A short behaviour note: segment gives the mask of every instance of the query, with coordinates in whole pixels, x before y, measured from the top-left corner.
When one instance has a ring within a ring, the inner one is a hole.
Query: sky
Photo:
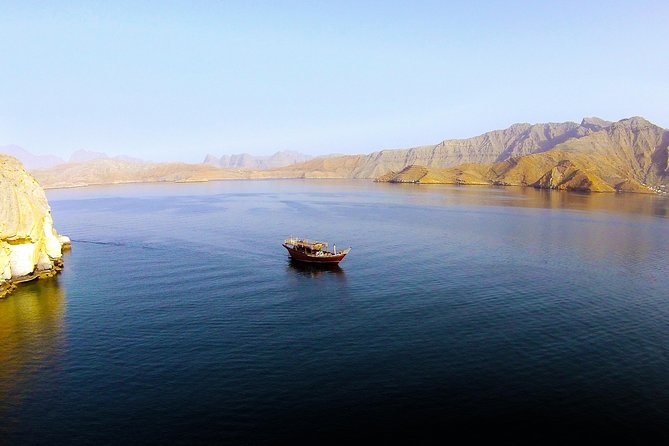
[[[185,1],[43,2],[0,0],[0,145],[16,144],[36,154],[53,154],[68,158],[73,151],[84,149],[157,161],[175,160],[199,163],[207,153],[268,155],[279,150],[293,150],[309,154],[358,153],[436,143],[444,139],[469,137],[516,123],[579,121],[587,115],[613,120],[640,115],[662,127],[669,128],[669,2],[665,1],[404,1]]]

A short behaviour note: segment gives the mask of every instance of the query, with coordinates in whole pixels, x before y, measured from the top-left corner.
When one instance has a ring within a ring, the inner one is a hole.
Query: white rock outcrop
[[[0,298],[9,291],[12,283],[55,274],[62,268],[62,252],[63,246],[69,245],[69,238],[58,235],[54,228],[49,205],[44,192],[33,176],[26,172],[21,163],[13,157],[0,155]]]

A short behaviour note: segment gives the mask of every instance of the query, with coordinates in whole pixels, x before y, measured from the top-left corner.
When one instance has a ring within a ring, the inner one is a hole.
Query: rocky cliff
[[[418,170],[405,168],[382,175],[376,180],[394,182],[512,185],[554,189],[605,192],[615,191],[626,192],[661,192],[660,187],[669,183],[669,170],[667,166],[669,139],[669,132],[639,117],[635,117],[612,123],[594,118],[587,118],[576,128],[567,133],[572,136],[554,146],[548,146],[525,155],[507,157],[501,153],[499,161],[489,164],[471,164],[448,168],[431,165],[423,166],[422,175],[417,175]],[[530,147],[533,143],[525,142],[520,145]]]
[[[580,136],[587,131],[575,123],[523,124],[515,124],[506,129],[488,132],[473,138],[454,140],[445,140],[435,145],[417,147],[409,149],[387,150],[371,153],[354,172],[354,176],[374,178],[394,170],[400,170],[409,165],[415,164],[430,167],[448,167],[471,163],[488,164],[514,157],[550,150],[554,146],[571,138]]]
[[[44,192],[33,176],[27,173],[20,162],[12,157],[0,155],[0,298],[13,288],[14,283],[55,274],[62,266],[62,247],[69,244],[67,237],[58,236],[54,228],[49,206]]]

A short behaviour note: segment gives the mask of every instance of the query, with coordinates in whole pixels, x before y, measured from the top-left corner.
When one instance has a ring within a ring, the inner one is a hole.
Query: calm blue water
[[[48,192],[57,229],[75,240],[60,277],[25,285],[0,304],[0,441],[10,444],[229,444],[310,443],[366,439],[440,443],[458,434],[477,439],[594,441],[613,437],[669,439],[669,200],[657,196],[577,194],[517,189],[375,184],[361,181],[234,181],[197,184],[112,186]],[[291,234],[334,242],[339,249],[354,247],[339,270],[317,270],[291,264],[279,242]]]

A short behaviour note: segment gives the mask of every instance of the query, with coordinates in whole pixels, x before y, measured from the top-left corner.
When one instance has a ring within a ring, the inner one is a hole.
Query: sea
[[[617,440],[667,443],[669,431],[669,199],[659,195],[578,193],[517,188],[373,183],[365,180],[246,180],[175,184],[136,184],[48,190],[56,230],[72,238],[72,250],[64,254],[64,270],[57,277],[24,284],[0,303],[0,444],[22,445],[89,444],[345,444],[354,441],[414,444],[492,442],[581,444]],[[291,236],[327,241],[338,249],[353,248],[338,268],[317,268],[291,262],[281,242]]]

